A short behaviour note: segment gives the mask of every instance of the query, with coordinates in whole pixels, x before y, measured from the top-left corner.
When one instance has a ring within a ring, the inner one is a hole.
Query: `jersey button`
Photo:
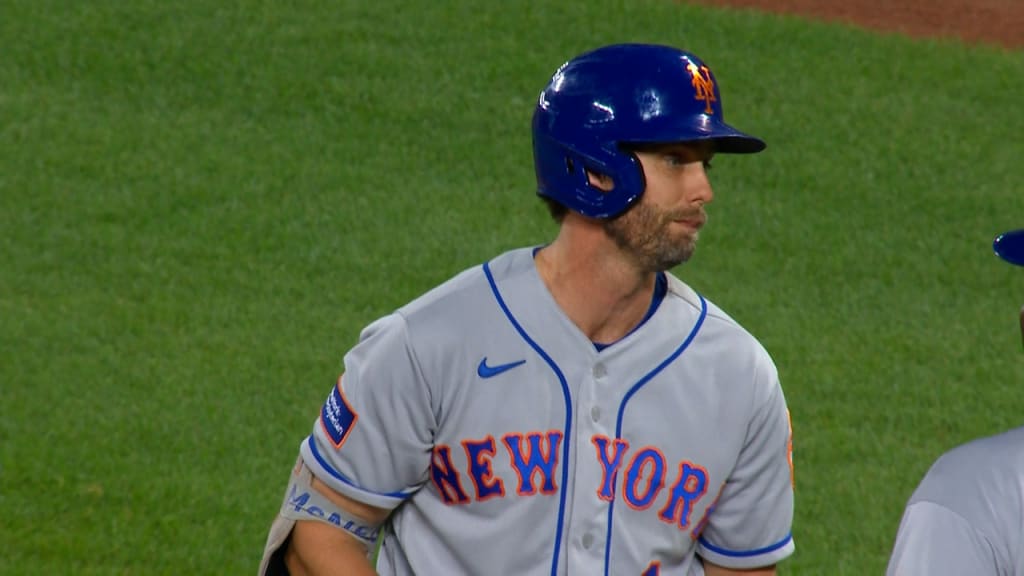
[[[593,368],[592,373],[595,379],[601,379],[605,377],[607,373],[606,369],[604,364],[598,363]]]
[[[597,406],[593,406],[590,412],[591,417],[594,422],[599,422],[601,414],[601,409]]]
[[[586,533],[582,538],[582,542],[583,548],[588,550],[592,547],[594,539],[593,535],[590,533]]]

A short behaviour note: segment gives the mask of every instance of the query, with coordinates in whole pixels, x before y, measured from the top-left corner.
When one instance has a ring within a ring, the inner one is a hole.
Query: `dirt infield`
[[[717,6],[745,7],[835,21],[842,21],[880,30],[905,34],[918,37],[952,37],[974,43],[985,43],[1012,49],[1024,48],[1024,0],[687,0],[695,3]]]

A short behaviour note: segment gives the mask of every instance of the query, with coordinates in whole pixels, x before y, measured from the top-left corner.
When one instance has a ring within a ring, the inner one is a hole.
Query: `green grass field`
[[[6,0],[0,2],[0,499],[0,575],[251,574],[295,454],[362,326],[453,274],[508,248],[547,241],[556,230],[534,195],[529,123],[535,96],[555,67],[572,55],[606,42],[645,41],[677,44],[701,54],[717,72],[729,121],[768,140],[762,156],[716,159],[713,177],[717,195],[698,255],[676,272],[760,337],[778,363],[794,420],[797,475],[796,554],[779,570],[783,574],[881,574],[905,500],[934,457],[955,444],[1024,423],[1024,365],[1015,315],[1024,298],[1024,274],[994,258],[989,245],[998,232],[1024,225],[1024,53],[912,40],[786,18],[692,7],[667,0],[566,2],[357,2]]]

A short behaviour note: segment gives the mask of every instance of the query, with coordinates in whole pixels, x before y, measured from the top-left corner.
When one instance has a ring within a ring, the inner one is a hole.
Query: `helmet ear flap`
[[[534,154],[538,183],[537,194],[553,199],[571,210],[592,218],[611,218],[621,213],[639,199],[645,187],[645,181],[639,160],[631,153],[618,150],[613,152],[596,145],[583,150],[581,146],[569,146],[545,135],[534,134]],[[591,183],[591,177],[588,172],[606,177],[613,183],[610,189],[604,190]]]

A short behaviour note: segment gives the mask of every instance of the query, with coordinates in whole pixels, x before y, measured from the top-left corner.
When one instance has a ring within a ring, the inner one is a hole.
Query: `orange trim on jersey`
[[[605,435],[598,435],[592,436],[591,441],[597,453],[598,460],[602,467],[603,474],[600,486],[597,490],[598,499],[610,502],[614,501],[615,485],[618,470],[621,466],[621,460],[629,448],[629,442],[624,439],[612,439]],[[608,458],[608,452],[609,442],[615,448],[611,459]],[[608,470],[611,465],[611,471]]]
[[[655,446],[646,446],[635,453],[629,464],[626,468],[627,472],[627,479],[623,485],[623,494],[626,505],[635,510],[646,510],[652,506],[664,485],[664,480],[667,473],[668,462],[663,453]],[[642,491],[644,496],[637,496],[636,487],[643,478],[647,460],[651,462],[653,468]],[[657,468],[654,454],[660,457],[663,468],[662,473],[655,484],[655,472]],[[628,471],[632,469],[637,466],[636,480],[630,484]],[[647,499],[647,504],[640,506],[634,505],[632,501],[641,501]]]
[[[694,505],[698,501],[706,494],[708,474],[706,468],[688,461],[684,461],[679,464],[679,478],[671,489],[668,501],[663,509],[659,512],[658,517],[663,521],[675,525],[683,531],[689,527]]]
[[[351,422],[348,426],[339,440],[335,442],[324,421],[322,413],[319,417],[319,421],[324,434],[336,450],[341,448],[354,428],[359,418],[357,413],[352,407],[345,395],[342,385],[344,374],[339,376],[336,386],[341,402],[344,403],[345,407],[352,416]]]
[[[651,562],[641,575],[642,576],[659,576],[660,572],[661,562],[656,560]]]
[[[793,430],[791,414],[788,407],[786,411],[789,429],[789,433],[787,443],[787,459],[790,472],[791,485],[795,490],[795,472],[793,456]]]
[[[491,459],[496,455],[496,443],[493,436],[489,435],[481,441],[465,440],[461,441],[470,467],[470,475],[475,487],[476,501],[485,501],[497,497],[505,497],[504,485],[502,479],[494,476]],[[479,450],[473,451],[470,445],[481,447]],[[480,496],[486,491],[486,495]],[[484,456],[489,454],[490,458]]]
[[[442,500],[446,505],[463,504],[469,502],[469,498],[462,486],[460,476],[451,461],[451,450],[448,445],[440,444],[433,448],[431,462],[431,480],[442,496]],[[454,495],[448,491],[453,491]]]

